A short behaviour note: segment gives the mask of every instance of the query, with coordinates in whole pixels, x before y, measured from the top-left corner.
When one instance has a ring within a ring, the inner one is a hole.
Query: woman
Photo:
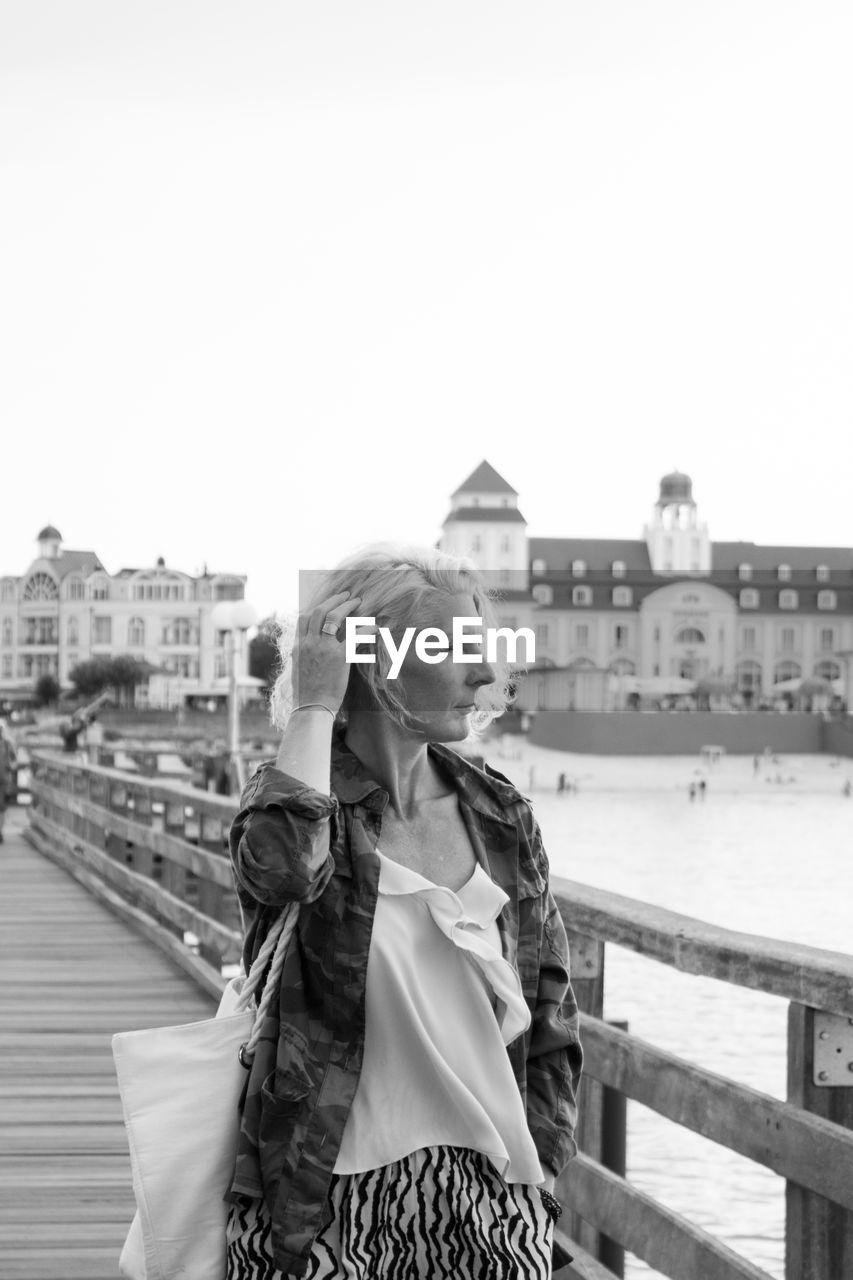
[[[375,1280],[441,1276],[536,1280],[550,1276],[555,1178],[576,1150],[573,1135],[581,1057],[565,930],[548,887],[548,866],[530,806],[501,774],[477,769],[445,744],[461,741],[505,709],[509,671],[468,648],[469,661],[423,659],[411,643],[395,679],[389,649],[377,636],[372,662],[347,662],[346,619],[352,615],[388,628],[398,649],[406,628],[438,628],[450,637],[455,616],[496,624],[486,590],[468,563],[432,550],[377,548],[354,557],[329,574],[301,619],[273,701],[284,730],[275,766],[263,764],[246,787],[230,836],[233,865],[246,927],[244,958],[247,969],[284,904],[299,901],[298,927],[286,957],[274,1015],[268,1016],[247,1080],[228,1231],[228,1280],[279,1280],[283,1276]]]

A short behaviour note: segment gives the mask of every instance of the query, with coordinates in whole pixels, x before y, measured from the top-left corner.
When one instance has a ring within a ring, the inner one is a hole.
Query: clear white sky
[[[0,7],[0,572],[21,573],[35,553],[34,534],[51,520],[73,548],[95,548],[110,571],[154,562],[248,573],[250,596],[264,613],[296,600],[296,570],[329,563],[368,538],[436,539],[450,493],[485,455],[516,488],[532,534],[639,537],[665,470],[686,469],[713,538],[853,546],[853,7],[845,0],[600,0],[421,0],[254,0],[4,0]]]

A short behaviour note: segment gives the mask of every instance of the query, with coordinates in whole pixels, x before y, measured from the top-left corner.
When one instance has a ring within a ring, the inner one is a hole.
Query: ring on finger
[[[340,625],[340,623],[336,623],[327,619],[322,625],[321,632],[330,636],[337,637]]]

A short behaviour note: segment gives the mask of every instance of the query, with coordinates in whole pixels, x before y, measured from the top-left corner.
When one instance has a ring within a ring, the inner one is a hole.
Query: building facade
[[[709,689],[731,687],[743,705],[761,705],[797,690],[803,681],[827,681],[835,695],[849,698],[853,649],[853,548],[774,546],[745,542],[714,542],[699,515],[690,477],[678,471],[664,476],[649,522],[638,540],[529,537],[516,492],[485,460],[453,494],[440,545],[446,550],[473,558],[501,593],[500,612],[503,625],[532,627],[536,635],[536,669],[555,673],[538,681],[539,699],[556,708],[619,707],[634,695],[676,695],[699,682]]]
[[[95,552],[65,549],[59,531],[48,524],[37,537],[38,554],[22,576],[0,576],[0,703],[29,700],[40,675],[53,675],[65,689],[74,665],[101,656],[130,655],[150,668],[150,677],[137,691],[137,700],[155,705],[178,705],[191,696],[204,696],[225,683],[227,662],[223,633],[215,633],[210,613],[217,602],[244,598],[246,577],[233,574],[190,575],[167,567],[161,558],[150,568],[124,569],[111,576]]]

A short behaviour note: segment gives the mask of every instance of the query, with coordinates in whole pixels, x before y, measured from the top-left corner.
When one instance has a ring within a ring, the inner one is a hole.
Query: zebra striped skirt
[[[486,1156],[468,1149],[439,1146],[420,1149],[392,1164],[360,1174],[333,1175],[329,1195],[334,1214],[314,1241],[305,1280],[529,1280],[549,1280],[551,1274],[552,1222],[534,1185],[505,1183]],[[255,1199],[231,1206],[227,1231],[227,1280],[288,1280],[273,1264],[270,1246],[270,1220],[264,1202]]]

